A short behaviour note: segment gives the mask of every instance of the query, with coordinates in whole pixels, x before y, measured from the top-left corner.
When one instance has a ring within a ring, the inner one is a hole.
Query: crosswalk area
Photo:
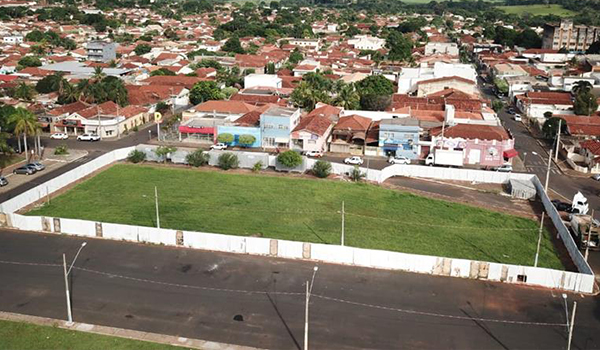
[[[525,166],[528,170],[528,171],[536,173],[541,173],[545,174],[547,170],[547,162],[541,159],[532,159],[534,160],[529,160],[527,161]],[[551,174],[560,175],[561,173],[559,169],[557,168],[555,164],[551,164],[550,171]]]

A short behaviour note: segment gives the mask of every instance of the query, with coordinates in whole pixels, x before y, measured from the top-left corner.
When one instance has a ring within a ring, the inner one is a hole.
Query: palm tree
[[[358,109],[360,101],[360,96],[356,90],[353,84],[347,84],[343,86],[338,90],[336,98],[334,100],[335,105],[342,107],[347,110]]]
[[[102,81],[106,76],[107,75],[103,72],[103,68],[101,67],[96,67],[94,68],[94,72],[92,78],[92,79],[97,82],[102,82]]]
[[[84,102],[89,102],[91,99],[91,89],[92,85],[88,79],[83,79],[79,81],[75,90],[77,91],[77,99]]]
[[[14,133],[18,135],[23,135],[26,158],[28,158],[27,135],[34,135],[40,128],[39,122],[33,113],[24,108],[19,107],[15,109],[14,113],[10,115],[9,119],[11,123],[14,127]]]
[[[26,101],[31,101],[35,95],[35,91],[34,88],[24,82],[21,82],[15,89],[13,96],[15,98]]]

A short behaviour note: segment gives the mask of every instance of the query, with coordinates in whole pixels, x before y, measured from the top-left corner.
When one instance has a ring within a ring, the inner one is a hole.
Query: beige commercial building
[[[560,25],[552,24],[547,24],[544,26],[543,41],[542,47],[545,49],[559,50],[564,48],[570,51],[586,51],[593,42],[600,40],[600,27],[587,26],[581,25],[574,25],[571,20],[562,20]]]

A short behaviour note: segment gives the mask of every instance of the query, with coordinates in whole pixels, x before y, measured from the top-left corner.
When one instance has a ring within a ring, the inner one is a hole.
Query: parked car
[[[77,136],[77,138],[78,141],[98,141],[100,140],[100,136],[96,134],[86,133],[83,134]]]
[[[2,187],[8,185],[9,182],[8,181],[4,176],[0,176],[0,187]]]
[[[600,174],[596,174],[592,176],[592,180],[593,179],[597,181],[600,181]]]
[[[14,169],[13,172],[15,174],[20,174],[31,175],[35,173],[36,171],[33,167],[25,166],[21,166],[21,167]]]
[[[571,204],[557,200],[552,200],[551,202],[558,211],[567,211],[571,209]]]
[[[41,171],[45,169],[45,167],[42,163],[38,162],[32,162],[28,164],[25,166],[32,167],[37,171]]]
[[[515,109],[513,107],[509,107],[507,110],[507,113],[511,114],[511,115],[516,113]]]
[[[521,122],[522,120],[522,118],[520,114],[515,114],[514,116],[514,120],[518,122]]]
[[[505,164],[501,166],[494,169],[495,171],[500,172],[512,172],[513,169],[511,164]]]
[[[410,164],[410,159],[404,156],[398,156],[394,157],[390,157],[387,161],[391,164]]]
[[[68,139],[68,134],[64,133],[54,133],[49,137],[52,139],[64,140]]]
[[[223,143],[216,143],[218,144],[211,145],[210,148],[212,150],[224,150],[228,148],[227,144]]]
[[[363,164],[363,160],[358,156],[352,156],[354,157],[349,157],[344,159],[344,163],[347,164],[357,165],[361,165]]]
[[[308,157],[317,158],[321,158],[323,156],[322,152],[316,151],[307,151],[305,155]]]

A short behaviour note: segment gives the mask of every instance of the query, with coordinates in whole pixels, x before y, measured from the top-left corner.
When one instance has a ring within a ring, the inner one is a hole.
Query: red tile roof
[[[51,114],[57,116],[64,114],[70,114],[85,109],[89,107],[89,105],[85,103],[80,101],[77,101],[70,104],[64,105],[60,107],[54,109],[49,112]]]
[[[188,90],[192,88],[194,84],[200,81],[206,80],[205,78],[185,76],[184,75],[172,76],[160,76],[152,76],[142,81],[143,82],[152,85],[178,86],[182,86],[188,89]]]
[[[331,120],[327,117],[319,115],[308,115],[302,118],[297,126],[293,131],[296,132],[300,131],[304,131],[321,136],[325,136],[325,134],[332,124]]]
[[[366,133],[372,121],[370,118],[363,117],[358,115],[352,115],[348,116],[340,117],[337,123],[334,128],[336,130],[343,130],[362,131]]]
[[[504,128],[499,126],[475,125],[471,124],[459,124],[445,128],[444,137],[455,138],[462,138],[470,140],[478,139],[483,140],[509,140],[510,137]],[[431,135],[441,135],[441,127],[440,129],[432,130]]]
[[[213,100],[207,101],[198,105],[194,109],[195,111],[204,112],[212,112],[236,114],[244,114],[257,109],[256,106],[253,106],[244,102],[238,101]]]
[[[596,156],[600,156],[600,141],[596,140],[587,140],[585,141],[580,143],[580,146],[585,149],[589,150],[590,152]]]
[[[416,83],[418,84],[416,85],[433,83],[445,81],[454,80],[470,84],[476,84],[475,81],[474,81],[457,76],[450,76],[448,77],[444,77],[425,80],[423,80]]]

